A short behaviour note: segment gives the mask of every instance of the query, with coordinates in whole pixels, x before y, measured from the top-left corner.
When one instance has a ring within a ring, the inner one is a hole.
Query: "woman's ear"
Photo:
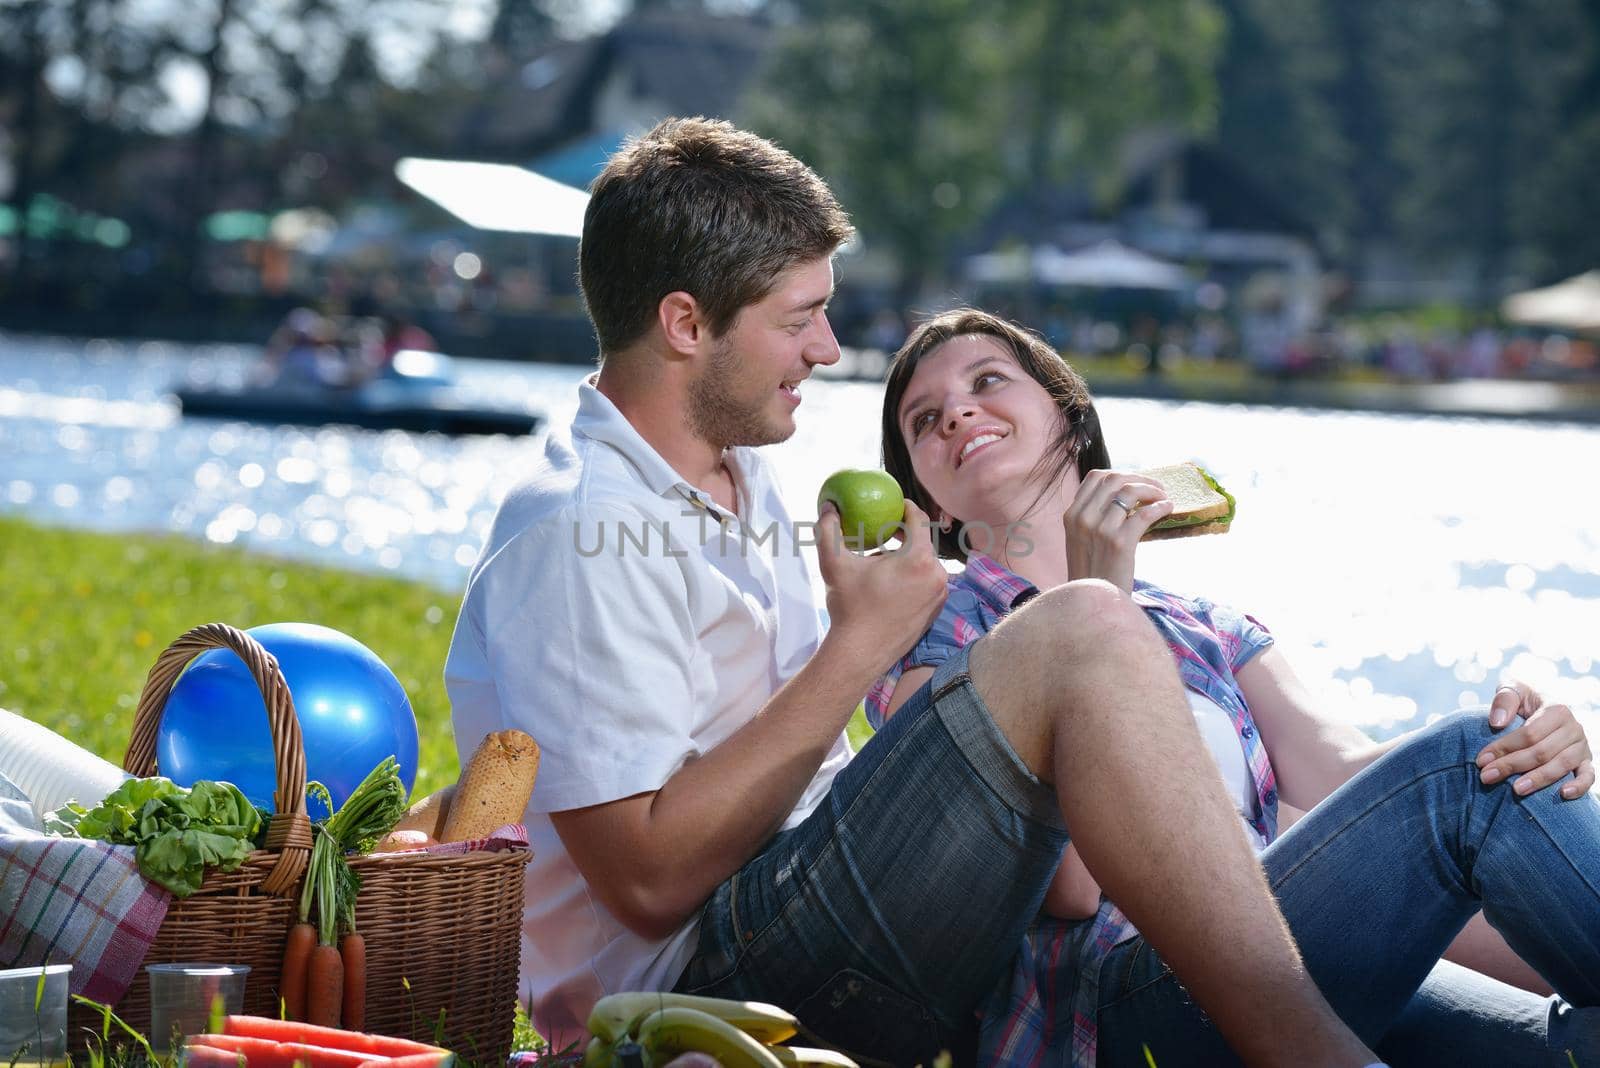
[[[934,519],[941,531],[947,534],[953,529],[953,521],[951,517],[945,514],[939,512],[935,509]]]

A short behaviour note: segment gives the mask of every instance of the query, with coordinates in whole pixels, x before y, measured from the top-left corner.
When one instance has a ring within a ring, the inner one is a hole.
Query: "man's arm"
[[[659,938],[676,929],[780,828],[876,676],[923,633],[943,603],[946,575],[933,552],[928,518],[908,501],[906,520],[914,533],[905,549],[866,558],[843,548],[836,514],[830,508],[818,523],[819,559],[827,589],[831,629],[812,659],[736,733],[678,770],[660,789],[612,802],[550,814],[558,834],[591,888],[618,920],[642,937]]]

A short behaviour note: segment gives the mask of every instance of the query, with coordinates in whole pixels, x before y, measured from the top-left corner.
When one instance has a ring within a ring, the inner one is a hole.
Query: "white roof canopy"
[[[1589,271],[1548,287],[1522,292],[1506,298],[1502,306],[1502,313],[1509,322],[1578,331],[1600,330],[1600,271]]]
[[[1182,267],[1111,240],[1105,240],[1091,247],[1068,253],[1049,245],[987,253],[970,257],[966,262],[967,277],[978,282],[1033,282],[1051,285],[1114,288],[1181,290],[1188,286],[1187,274]]]
[[[576,237],[581,236],[583,220],[589,197],[585,192],[520,167],[502,164],[406,157],[396,162],[395,175],[404,184],[477,229]]]

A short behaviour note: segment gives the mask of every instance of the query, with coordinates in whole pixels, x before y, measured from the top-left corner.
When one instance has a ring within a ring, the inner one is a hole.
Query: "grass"
[[[164,647],[193,626],[218,621],[242,628],[287,620],[316,623],[351,635],[373,650],[393,671],[410,697],[420,733],[419,771],[412,796],[421,796],[454,781],[459,774],[442,671],[459,607],[460,591],[443,591],[426,584],[296,563],[169,536],[106,535],[44,527],[0,516],[0,706],[54,729],[120,767],[145,676]],[[532,1048],[539,1040],[519,1005],[514,1049]],[[872,733],[859,707],[849,726],[850,741],[858,749]]]
[[[413,792],[418,797],[456,780],[458,770],[442,668],[458,610],[459,591],[446,592],[425,584],[289,562],[173,537],[93,534],[44,527],[0,517],[0,604],[0,706],[43,724],[120,766],[140,692],[150,667],[167,644],[195,625],[219,621],[243,628],[274,622],[311,622],[342,631],[371,648],[395,674],[410,698],[419,728],[419,768]]]

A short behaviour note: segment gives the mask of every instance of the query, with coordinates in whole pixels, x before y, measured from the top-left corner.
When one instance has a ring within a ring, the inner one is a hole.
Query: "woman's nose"
[[[945,427],[947,431],[953,431],[966,421],[974,416],[975,410],[969,405],[957,405],[947,410],[951,413],[946,420]]]

